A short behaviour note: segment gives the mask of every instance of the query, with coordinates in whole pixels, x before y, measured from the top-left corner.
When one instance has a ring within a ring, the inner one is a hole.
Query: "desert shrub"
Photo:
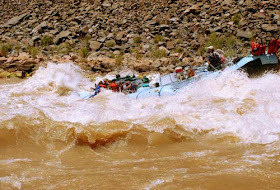
[[[133,54],[138,53],[136,52],[140,51],[140,47],[136,47],[134,48],[130,48],[130,53]]]
[[[0,47],[0,54],[5,57],[7,57],[9,52],[12,51],[13,48],[12,47],[10,44],[6,43],[2,44],[1,42]]]
[[[53,48],[53,52],[56,53],[66,55],[70,53],[71,49],[71,47],[69,43],[65,42],[63,43],[59,44],[61,45],[55,46]]]
[[[124,59],[123,55],[116,55],[115,58],[115,62],[116,66],[120,66],[122,62]]]
[[[19,54],[21,49],[23,49],[23,45],[18,41],[14,41],[13,44],[13,49]]]
[[[234,23],[234,24],[238,24],[242,17],[241,14],[234,14],[231,19]]]
[[[139,53],[136,53],[135,57],[137,57],[135,58],[139,60],[143,58],[143,54]]]
[[[183,48],[182,47],[178,47],[174,49],[171,51],[174,53],[182,53],[183,52]]]
[[[87,48],[90,49],[90,44],[89,40],[91,39],[91,36],[88,34],[84,36],[85,37],[81,39],[81,42],[82,46]]]
[[[40,45],[41,43],[41,46],[46,46],[54,44],[53,43],[53,37],[46,35],[41,39]]]
[[[117,43],[113,40],[110,40],[105,43],[106,47],[111,48],[109,47],[114,47],[116,44]]]
[[[32,55],[31,56],[34,60],[40,52],[40,48],[31,46],[29,46],[28,48],[27,46],[27,52],[30,54],[28,55]]]
[[[178,38],[177,40],[176,38],[176,43],[179,44],[183,42],[182,38]]]
[[[206,46],[202,46],[202,45],[198,48],[197,53],[197,54],[201,56],[205,54],[206,52]]]
[[[165,42],[167,40],[161,35],[156,35],[154,38],[154,42],[157,43],[161,42]]]
[[[148,49],[150,50],[147,54],[147,56],[153,58],[158,58],[165,57],[167,56],[167,52],[165,50],[161,49],[160,49],[157,47],[152,47]]]
[[[86,34],[88,35],[85,35],[84,40],[89,41],[91,39],[91,35],[90,34]]]
[[[89,49],[86,47],[82,47],[82,48],[78,50],[80,51],[78,51],[80,56],[83,58],[87,58],[89,54]]]
[[[224,52],[226,57],[227,56],[232,56],[236,53],[236,49],[239,41],[238,40],[235,36],[231,35],[227,36],[217,36],[217,34],[215,33],[211,33],[213,34],[210,34],[205,44],[201,45],[200,48],[198,48],[197,54],[202,55],[206,52],[206,47],[210,46],[210,45],[215,47],[217,49],[222,49]]]
[[[142,42],[142,38],[140,36],[136,36],[133,38],[134,42],[134,43],[139,44]]]

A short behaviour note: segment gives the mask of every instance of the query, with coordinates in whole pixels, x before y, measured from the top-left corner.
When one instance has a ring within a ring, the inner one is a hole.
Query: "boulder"
[[[253,33],[250,31],[244,31],[239,29],[237,32],[237,36],[241,38],[244,38],[249,39],[253,37]]]
[[[168,19],[173,22],[176,22],[180,21],[180,18],[176,17],[172,17],[174,18]]]
[[[220,4],[223,5],[232,5],[233,4],[233,0],[222,0],[224,1]]]
[[[193,13],[193,14],[201,12],[200,11],[200,9],[199,5],[196,4],[191,7],[185,10],[184,13]]]
[[[252,15],[258,19],[265,19],[266,17],[266,15],[262,12],[258,12]]]
[[[134,64],[134,70],[140,72],[147,72],[151,70],[151,67],[146,63],[141,62],[139,63]]]
[[[38,69],[39,63],[37,61],[31,60],[27,60],[23,61],[15,60],[13,63],[9,63],[3,64],[0,66],[5,70],[6,70],[10,72],[21,71],[25,71],[23,72],[29,73],[33,72],[37,67]]]
[[[64,41],[65,39],[69,39],[69,37],[71,34],[71,32],[67,30],[65,31],[61,31],[54,40],[54,42],[57,46],[58,45]]]
[[[275,20],[280,20],[280,14],[275,14],[273,18]]]
[[[9,57],[6,62],[9,63],[13,62],[15,59],[14,57]]]
[[[97,41],[90,41],[90,46],[91,50],[96,51],[97,51],[102,47],[102,43],[101,43]]]
[[[35,34],[40,33],[40,34],[44,31],[42,30],[48,27],[48,23],[45,21],[43,22],[34,28],[31,32],[31,34]]]
[[[0,57],[0,64],[1,64],[7,61],[8,58],[2,57]]]
[[[25,60],[30,58],[30,55],[28,53],[22,52],[21,53],[20,52],[17,58],[17,59],[21,60]]]
[[[115,39],[118,40],[122,40],[122,39],[124,35],[124,33],[122,32],[118,32],[116,35]]]
[[[151,65],[154,69],[157,68],[159,68],[161,66],[161,62],[158,58],[157,60],[153,61]]]
[[[25,77],[24,76],[24,72],[22,71],[17,71],[14,73],[16,77],[21,78]]]
[[[162,31],[170,28],[169,25],[163,24],[159,26],[160,31]]]
[[[7,71],[4,71],[0,72],[0,78],[6,78],[10,76],[11,74],[11,73]]]
[[[277,27],[277,25],[266,24],[262,24],[261,27],[264,31],[271,32],[276,32],[280,29]]]
[[[175,45],[174,41],[168,41],[166,45],[167,49],[172,50],[170,49],[174,49]]]
[[[160,63],[163,65],[168,65],[169,61],[169,59],[165,57],[163,57],[159,59]]]
[[[111,4],[107,2],[103,2],[102,5],[104,7],[111,7],[112,5]]]
[[[21,15],[14,17],[8,20],[6,24],[3,25],[3,27],[8,27],[6,28],[16,25],[21,21],[28,15],[26,14],[21,14]]]
[[[168,54],[169,54],[169,50],[165,47],[164,46],[160,46],[159,49],[159,50],[167,52],[165,53]]]
[[[218,32],[222,32],[222,27],[218,26],[214,28],[212,28],[210,29],[210,33]]]
[[[246,25],[248,23],[246,19],[245,18],[241,18],[240,22],[239,20],[239,25],[242,26]]]
[[[15,71],[17,72],[10,73],[9,78],[23,78],[24,76],[23,72],[21,71]]]

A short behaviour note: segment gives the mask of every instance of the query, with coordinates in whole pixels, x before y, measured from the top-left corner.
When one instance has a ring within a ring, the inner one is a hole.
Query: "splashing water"
[[[133,100],[121,93],[114,93],[110,91],[104,90],[96,97],[88,100],[79,99],[78,92],[82,90],[88,90],[95,85],[86,79],[82,78],[81,72],[78,67],[71,64],[55,64],[51,63],[45,68],[40,68],[35,75],[22,83],[9,85],[2,87],[1,91],[1,115],[6,115],[0,119],[11,118],[18,114],[29,116],[36,114],[39,110],[55,121],[61,121],[76,122],[84,124],[93,123],[102,123],[117,120],[125,122],[130,122],[134,124],[141,124],[150,130],[154,130],[158,131],[169,126],[158,127],[153,124],[156,123],[167,117],[175,120],[176,124],[182,125],[185,130],[210,130],[214,133],[232,133],[247,142],[267,143],[279,140],[280,113],[277,105],[280,97],[280,78],[279,74],[267,74],[260,78],[250,79],[242,72],[224,72],[221,76],[213,78],[207,77],[186,87],[179,93],[174,96],[164,97],[152,97],[141,100]],[[14,103],[9,105],[10,101]]]
[[[64,167],[71,167],[66,163],[73,163],[76,167],[76,162],[68,161],[79,152],[90,162],[91,157],[102,160],[103,166],[96,171],[100,176],[103,170],[113,167],[110,163],[114,159],[118,168],[124,172],[118,158],[127,158],[123,161],[131,170],[131,163],[142,163],[138,166],[143,169],[146,163],[154,163],[143,171],[154,173],[148,181],[138,181],[142,189],[147,189],[167,187],[172,182],[188,176],[189,169],[193,175],[196,170],[190,166],[187,170],[181,168],[181,160],[191,160],[196,163],[195,159],[213,158],[212,166],[213,174],[218,176],[218,170],[225,175],[228,171],[226,166],[222,168],[225,163],[222,157],[217,156],[217,152],[223,152],[222,155],[226,155],[226,150],[239,152],[237,159],[233,161],[229,157],[229,162],[237,164],[230,172],[237,174],[240,168],[269,162],[279,154],[280,114],[280,77],[279,73],[268,73],[258,78],[250,79],[245,73],[238,71],[233,72],[225,71],[219,76],[215,77],[209,76],[187,86],[174,96],[157,97],[135,100],[121,93],[114,93],[108,90],[104,90],[92,99],[84,100],[77,95],[81,91],[91,91],[95,84],[82,76],[82,71],[76,66],[70,63],[59,64],[49,63],[46,68],[41,67],[32,77],[19,83],[0,85],[0,133],[0,144],[4,147],[12,146],[17,148],[19,144],[31,152],[29,142],[40,151],[44,150],[49,163],[44,162],[40,165],[51,165],[53,169],[50,173],[59,171]],[[19,189],[32,186],[24,186],[27,182],[23,176],[13,176],[7,177],[10,170],[5,167],[5,163],[11,165],[23,162],[29,164],[34,160],[40,159],[40,156],[19,157],[10,152],[9,157],[1,156],[0,164],[7,174],[1,181],[9,187],[15,187]],[[110,146],[110,152],[94,153],[88,150],[80,150],[84,144],[93,149]],[[173,159],[177,161],[179,165],[171,168],[155,164],[161,161],[165,163]],[[162,168],[169,169],[173,175],[161,176]],[[42,173],[41,178],[30,178],[29,181],[46,179]],[[159,147],[165,145],[161,152],[149,146]],[[135,168],[130,172],[135,172],[140,175],[142,170]],[[81,180],[86,187],[90,187],[86,181]],[[141,144],[150,147],[142,149]],[[63,186],[55,186],[49,189],[55,189]],[[250,147],[244,151],[243,145]],[[199,171],[208,171],[202,167]],[[210,161],[203,159],[203,164]],[[5,147],[5,151],[9,152],[11,150]],[[118,180],[122,181],[123,177],[119,176]],[[191,187],[199,187],[196,183]],[[230,142],[225,145],[220,142]],[[277,179],[276,173],[272,178]],[[258,148],[254,148],[256,143]],[[96,163],[91,163],[96,167]],[[45,187],[41,183],[40,187]]]

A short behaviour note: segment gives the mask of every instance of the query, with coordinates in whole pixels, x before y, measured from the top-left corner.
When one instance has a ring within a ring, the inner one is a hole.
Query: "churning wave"
[[[246,74],[240,71],[230,72],[225,70],[219,77],[206,77],[186,87],[179,93],[173,96],[159,97],[153,97],[137,100],[131,99],[126,95],[105,90],[92,99],[84,100],[79,97],[78,92],[83,91],[90,91],[95,83],[84,77],[82,72],[76,65],[69,63],[57,64],[49,63],[46,68],[42,67],[30,78],[20,83],[0,86],[0,130],[14,137],[23,136],[27,138],[41,139],[59,139],[63,141],[74,141],[78,144],[86,144],[92,147],[99,146],[125,138],[138,139],[138,135],[146,137],[140,142],[157,143],[164,139],[168,142],[195,139],[197,135],[205,134],[224,136],[232,136],[246,143],[270,143],[279,140],[280,126],[280,77],[279,73],[268,73],[258,78],[248,78]]]

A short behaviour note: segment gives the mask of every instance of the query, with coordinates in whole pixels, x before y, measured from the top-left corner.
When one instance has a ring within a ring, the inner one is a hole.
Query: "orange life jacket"
[[[190,69],[192,70],[189,70],[188,75],[188,77],[192,77],[196,75],[195,74],[194,70]]]
[[[99,86],[103,88],[107,88],[107,85],[103,84],[99,84]]]
[[[110,85],[112,89],[112,91],[116,92],[118,90],[117,86],[118,88],[118,84],[114,82],[111,84]]]

